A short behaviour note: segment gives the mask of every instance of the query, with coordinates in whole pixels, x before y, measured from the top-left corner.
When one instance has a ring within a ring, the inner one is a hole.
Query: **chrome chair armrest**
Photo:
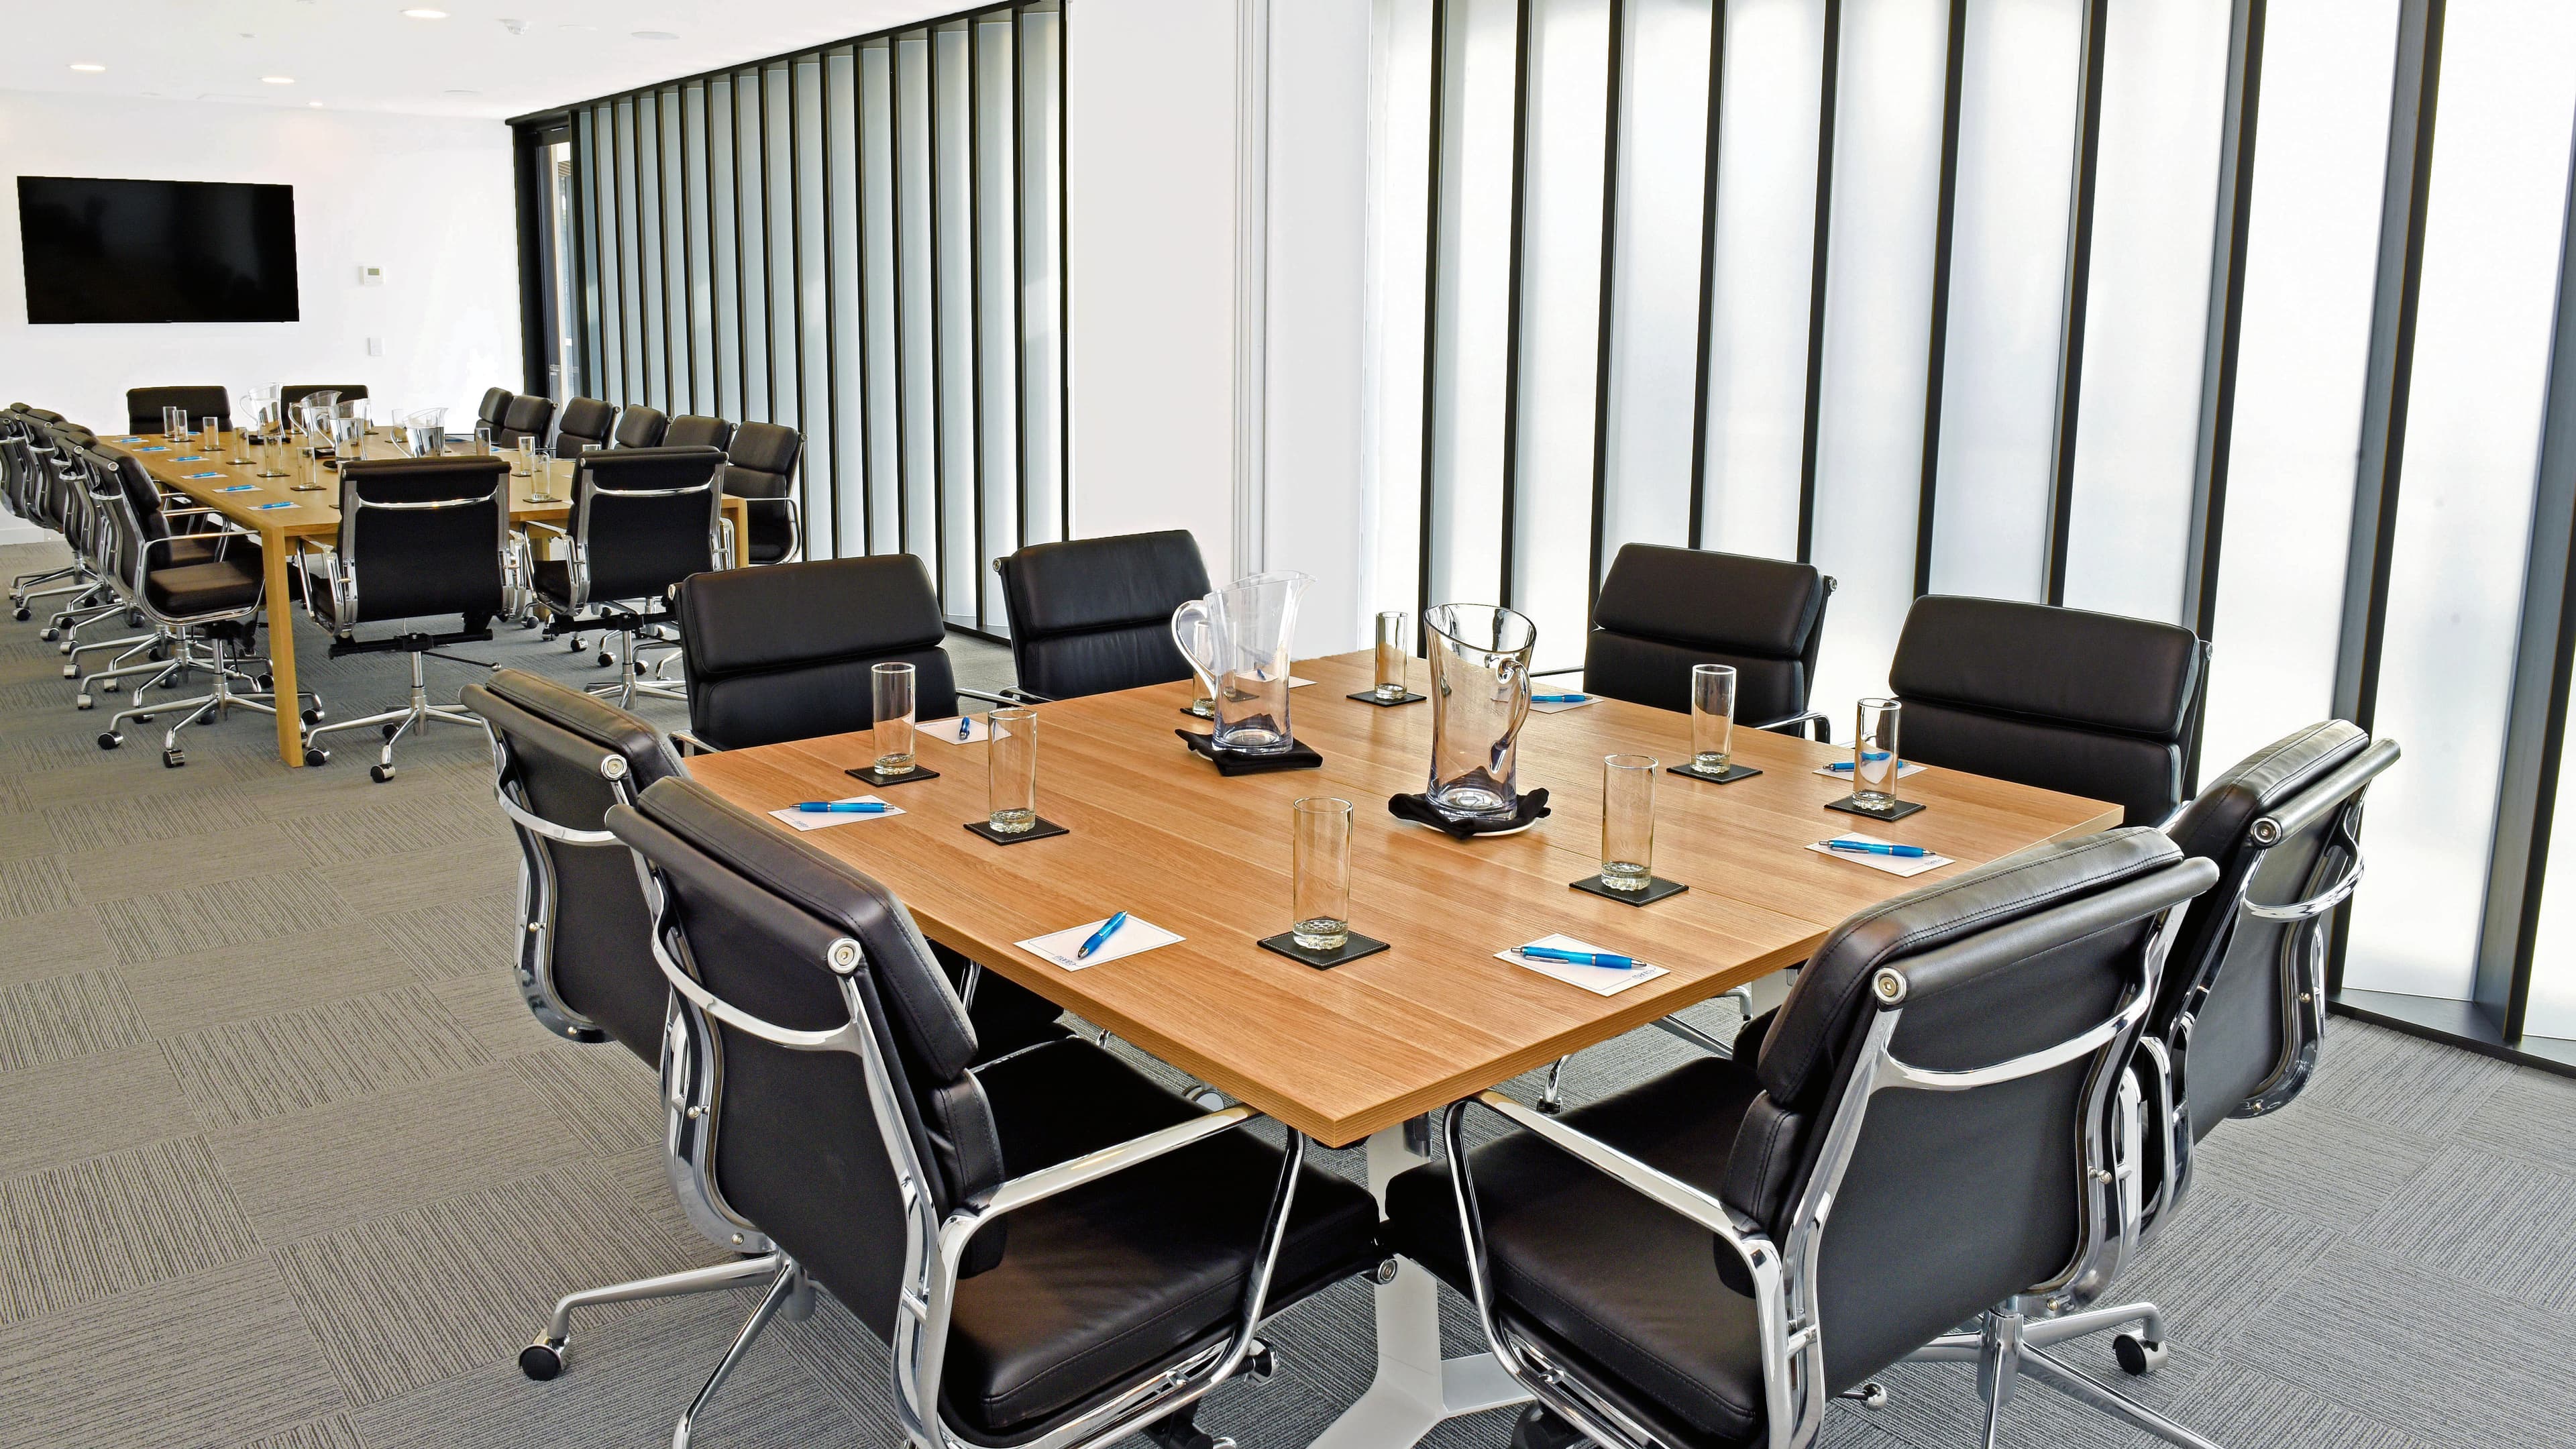
[[[1021,701],[1002,694],[990,693],[958,686],[954,692],[962,698],[969,698],[1007,707],[1016,707]]]
[[[559,525],[543,520],[530,519],[517,522],[516,527],[524,531],[541,531],[558,537],[567,538],[572,537],[567,529]]]
[[[1058,702],[1052,698],[1014,685],[1005,687],[1001,693],[1009,697],[1006,702],[1015,705],[1029,705]]]
[[[1815,726],[1814,739],[1820,742],[1831,743],[1830,721],[1822,711],[1810,711],[1769,721],[1750,724],[1750,728],[1775,731],[1785,730],[1795,726],[1803,736],[1807,725]]]
[[[719,748],[708,743],[687,730],[669,730],[666,736],[681,747],[684,756],[721,752]]]
[[[1719,1237],[1751,1267],[1776,1254],[1763,1230],[1718,1198],[1554,1118],[1546,1116],[1496,1091],[1488,1090],[1452,1105],[1447,1112],[1454,1121],[1470,1106],[1483,1106],[1591,1167]],[[1466,1157],[1459,1155],[1457,1177],[1464,1183]]]

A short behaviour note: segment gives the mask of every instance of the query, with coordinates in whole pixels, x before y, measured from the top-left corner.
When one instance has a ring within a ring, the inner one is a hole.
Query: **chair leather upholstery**
[[[662,446],[713,447],[723,451],[729,447],[735,431],[735,424],[723,418],[705,415],[682,415],[671,418],[663,433]]]
[[[605,448],[609,446],[617,414],[615,406],[600,400],[584,397],[575,397],[566,401],[562,409],[554,448],[558,457],[576,457],[583,447]]]
[[[283,387],[280,391],[281,407],[287,410],[287,416],[291,417],[294,406],[313,394],[324,391],[335,391],[343,402],[368,399],[370,395],[366,384],[300,384]]]
[[[736,1006],[793,1029],[828,1030],[850,1020],[854,1001],[883,1053],[933,1201],[942,1215],[1004,1180],[1191,1117],[1195,1111],[1087,1042],[1058,1041],[970,1073],[974,1033],[903,905],[880,885],[831,856],[687,781],[669,780],[607,814],[609,827],[663,871],[676,893],[693,963],[710,989]],[[1025,1439],[1228,1326],[1280,1158],[1254,1135],[1235,1131],[1014,1214],[979,1233],[958,1298],[943,1399],[961,1427],[997,1438]],[[891,1334],[907,1231],[859,1064],[844,1054],[787,1051],[718,1024],[723,1063],[713,1166],[722,1195],[884,1339]],[[1301,1176],[1283,1272],[1277,1306],[1374,1258],[1373,1208],[1357,1185],[1308,1168]],[[856,940],[865,958],[842,989],[821,958],[833,937]]]
[[[470,631],[506,611],[500,540],[506,521],[507,460],[494,455],[352,460],[339,471],[343,520],[338,552],[344,567],[356,570],[358,606],[354,617],[340,618],[326,575],[308,574],[309,597],[331,627],[344,630],[359,623],[459,614]],[[482,500],[467,506],[423,511],[364,508],[362,502],[423,502],[455,499]]]
[[[589,606],[636,600],[660,603],[670,588],[712,566],[711,534],[715,500],[712,492],[687,492],[661,497],[620,497],[616,494],[695,488],[710,481],[723,456],[711,449],[631,448],[582,455],[573,487],[570,532],[587,543],[590,573]],[[565,611],[574,607],[566,566],[560,561],[540,561],[531,578],[548,602]]]
[[[1807,711],[1830,586],[1820,571],[1804,563],[1631,542],[1621,548],[1604,577],[1586,646],[1583,681],[1588,690],[1660,709],[1688,711],[1692,667],[1723,663],[1737,669],[1736,719],[1757,724],[1796,716]]]
[[[502,422],[494,431],[495,446],[512,447],[522,438],[532,438],[542,444],[546,438],[555,413],[555,405],[550,398],[531,395],[518,395],[513,397]]]
[[[229,558],[169,568],[148,568],[144,581],[145,596],[152,610],[165,617],[180,618],[244,609],[258,604],[264,584],[255,559],[249,564]]]
[[[507,387],[492,387],[486,391],[476,409],[475,422],[497,429],[502,424],[515,393]]]
[[[189,427],[193,430],[204,416],[218,417],[220,427],[228,430],[232,427],[229,395],[225,387],[210,385],[181,385],[132,388],[126,394],[128,423],[126,432],[137,434],[159,434],[163,426],[162,408],[179,405],[187,410]]]
[[[613,436],[614,447],[631,449],[663,446],[668,416],[659,410],[640,404],[631,404],[624,409],[617,422]]]
[[[791,496],[793,477],[805,441],[798,430],[771,423],[744,423],[734,435],[722,475],[724,491],[730,496],[751,500],[784,500]],[[797,547],[795,522],[787,506],[754,502],[746,508],[746,555],[754,564],[771,564],[787,558]]]
[[[1018,685],[1047,699],[1065,699],[1191,678],[1191,669],[1170,635],[1171,615],[1183,603],[1211,592],[1208,577],[1194,537],[1184,529],[1025,546],[999,561]]]
[[[692,732],[718,748],[731,749],[870,729],[874,725],[871,671],[876,663],[911,663],[915,670],[916,719],[954,716],[958,702],[938,604],[927,571],[915,555],[894,554],[697,574],[682,585],[676,605],[686,666]]]
[[[1890,689],[1904,704],[1899,742],[1905,758],[2120,804],[2130,825],[2160,824],[2189,793],[2190,746],[2205,675],[2203,645],[2189,630],[2157,622],[2021,602],[1934,595],[1917,599],[1909,613],[1890,668]]]

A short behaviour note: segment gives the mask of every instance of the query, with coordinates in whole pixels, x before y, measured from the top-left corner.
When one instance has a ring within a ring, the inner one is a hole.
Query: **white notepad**
[[[954,744],[985,742],[990,738],[990,726],[984,716],[965,716],[962,720],[968,732],[960,736],[961,717],[916,723],[916,733],[921,737]]]
[[[1533,713],[1549,714],[1587,707],[1598,699],[1599,695],[1588,695],[1583,699],[1578,701],[1549,703],[1533,701],[1530,708]]]
[[[1291,675],[1288,681],[1289,687],[1293,689],[1311,685],[1316,681]]]
[[[1517,947],[1494,953],[1499,958],[1601,996],[1610,996],[1668,973],[1664,968],[1643,962],[1631,968],[1599,967],[1523,957]],[[1561,934],[1553,934],[1526,944],[1576,952],[1601,953],[1607,949]]]
[[[1908,878],[1954,862],[1950,858],[1936,854],[1914,857],[1887,856],[1870,853],[1835,851],[1822,841],[1806,848],[1837,860],[1864,866],[1903,878]],[[1883,844],[1902,844],[1856,831],[1846,831],[1833,838]]]
[[[809,831],[856,822],[884,819],[906,813],[901,808],[890,806],[882,812],[805,812],[792,807],[775,810],[769,813],[801,832]],[[835,803],[883,802],[876,795],[861,795]]]
[[[1075,954],[1108,917],[1016,943],[1021,949],[1068,970],[1081,970],[1183,941],[1184,937],[1132,916],[1087,959],[1078,959]]]
[[[1848,782],[1854,773],[1848,768],[1838,770],[1827,766],[1819,766],[1813,773]],[[1902,779],[1921,772],[1928,767],[1915,761],[1905,760],[1901,762],[1897,778]]]

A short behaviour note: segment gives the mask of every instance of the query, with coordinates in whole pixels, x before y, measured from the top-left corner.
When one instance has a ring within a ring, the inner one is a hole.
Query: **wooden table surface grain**
[[[1374,682],[1368,653],[1301,661],[1291,707],[1294,735],[1324,755],[1323,769],[1226,778],[1184,748],[1173,729],[1207,730],[1180,711],[1194,690],[1184,682],[1038,706],[1039,812],[1072,833],[1001,848],[962,828],[987,814],[987,747],[920,735],[919,756],[940,778],[873,791],[908,813],[838,825],[801,836],[890,886],[929,935],[1325,1144],[1338,1147],[1806,958],[1836,921],[1881,899],[2036,843],[2119,824],[2118,806],[1936,768],[1907,777],[1899,792],[1929,808],[1891,827],[1821,808],[1849,787],[1811,772],[1849,749],[1739,729],[1735,757],[1765,773],[1724,787],[1658,774],[1655,872],[1691,889],[1642,909],[1568,889],[1599,869],[1601,757],[1646,752],[1669,764],[1689,758],[1689,717],[1612,700],[1530,718],[1521,735],[1520,788],[1548,788],[1552,814],[1523,835],[1462,842],[1394,819],[1385,800],[1427,784],[1431,705],[1382,709],[1343,697]],[[1290,802],[1323,793],[1354,803],[1351,926],[1394,949],[1320,971],[1254,945],[1290,925]],[[841,772],[874,759],[870,732],[692,757],[691,774],[734,803],[761,813],[804,800],[870,793]],[[1555,931],[1636,956],[1671,973],[1603,998],[1494,957],[1493,953]],[[1014,944],[1121,910],[1184,936],[1182,943],[1070,972]],[[1855,826],[1931,848],[1960,862],[1908,880],[1803,847]],[[1412,687],[1426,688],[1428,664],[1412,661]]]

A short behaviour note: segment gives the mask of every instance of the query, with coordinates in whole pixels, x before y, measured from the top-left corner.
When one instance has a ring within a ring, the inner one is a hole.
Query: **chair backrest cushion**
[[[280,404],[290,418],[294,406],[313,394],[324,391],[335,391],[342,402],[367,399],[370,395],[366,384],[300,384],[283,387],[280,391]]]
[[[1062,699],[1188,679],[1192,671],[1170,636],[1171,615],[1180,604],[1211,592],[1208,577],[1195,538],[1184,529],[1026,546],[999,560],[1018,684],[1044,697]]]
[[[340,469],[342,519],[339,545],[343,564],[355,572],[359,604],[354,617],[336,619],[342,625],[455,614],[488,619],[505,611],[503,553],[507,522],[508,461],[498,456],[465,455],[352,461]],[[459,506],[426,509],[365,507],[368,502],[402,504],[454,502]]]
[[[521,437],[531,437],[542,443],[546,437],[554,415],[555,405],[550,398],[532,395],[513,396],[500,427],[495,430],[496,441],[505,446],[514,445]]]
[[[576,397],[566,401],[562,408],[555,447],[558,456],[575,456],[582,446],[604,448],[609,445],[617,411],[613,405],[594,398]]]
[[[1890,687],[1904,705],[1899,743],[1906,758],[2121,804],[2132,825],[2159,825],[2184,798],[2190,741],[2202,688],[2204,649],[2190,630],[2157,622],[2021,602],[1934,595],[1918,599],[1908,614],[1890,669]]]
[[[1688,710],[1691,670],[1698,664],[1728,664],[1738,670],[1736,719],[1753,724],[1793,716],[1806,710],[1827,599],[1827,581],[1811,565],[1757,557],[1634,543],[1622,547],[1605,576],[1586,645],[1584,685],[1592,691],[1674,712]]]
[[[181,385],[133,388],[127,391],[128,433],[157,434],[163,428],[162,408],[176,405],[187,410],[189,428],[194,430],[205,415],[218,417],[220,428],[231,429],[229,394],[224,387],[216,385]]]
[[[723,456],[712,449],[632,448],[583,455],[573,494],[572,531],[585,550],[590,572],[589,600],[594,604],[637,599],[659,605],[670,587],[713,566],[713,532],[718,503],[712,480]]]
[[[662,440],[663,446],[706,446],[721,450],[729,448],[736,426],[726,418],[704,415],[680,415],[670,419],[665,429]]]
[[[476,408],[475,421],[496,428],[501,424],[515,395],[514,390],[504,387],[488,388]]]
[[[804,442],[801,432],[779,424],[755,422],[742,424],[729,446],[723,485],[728,495],[748,499],[781,499],[790,496],[793,476]],[[750,533],[746,541],[748,555],[755,563],[769,563],[786,557],[794,548],[794,524],[786,508],[754,506],[745,511]]]
[[[874,725],[871,671],[877,663],[908,663],[914,666],[917,719],[951,717],[958,708],[951,663],[942,646],[946,631],[929,575],[916,555],[895,554],[702,573],[683,584],[676,607],[681,631],[693,733],[719,748],[729,749],[868,729]]]
[[[630,449],[661,447],[668,417],[662,411],[640,404],[626,406],[618,419],[613,436],[615,447]]]

